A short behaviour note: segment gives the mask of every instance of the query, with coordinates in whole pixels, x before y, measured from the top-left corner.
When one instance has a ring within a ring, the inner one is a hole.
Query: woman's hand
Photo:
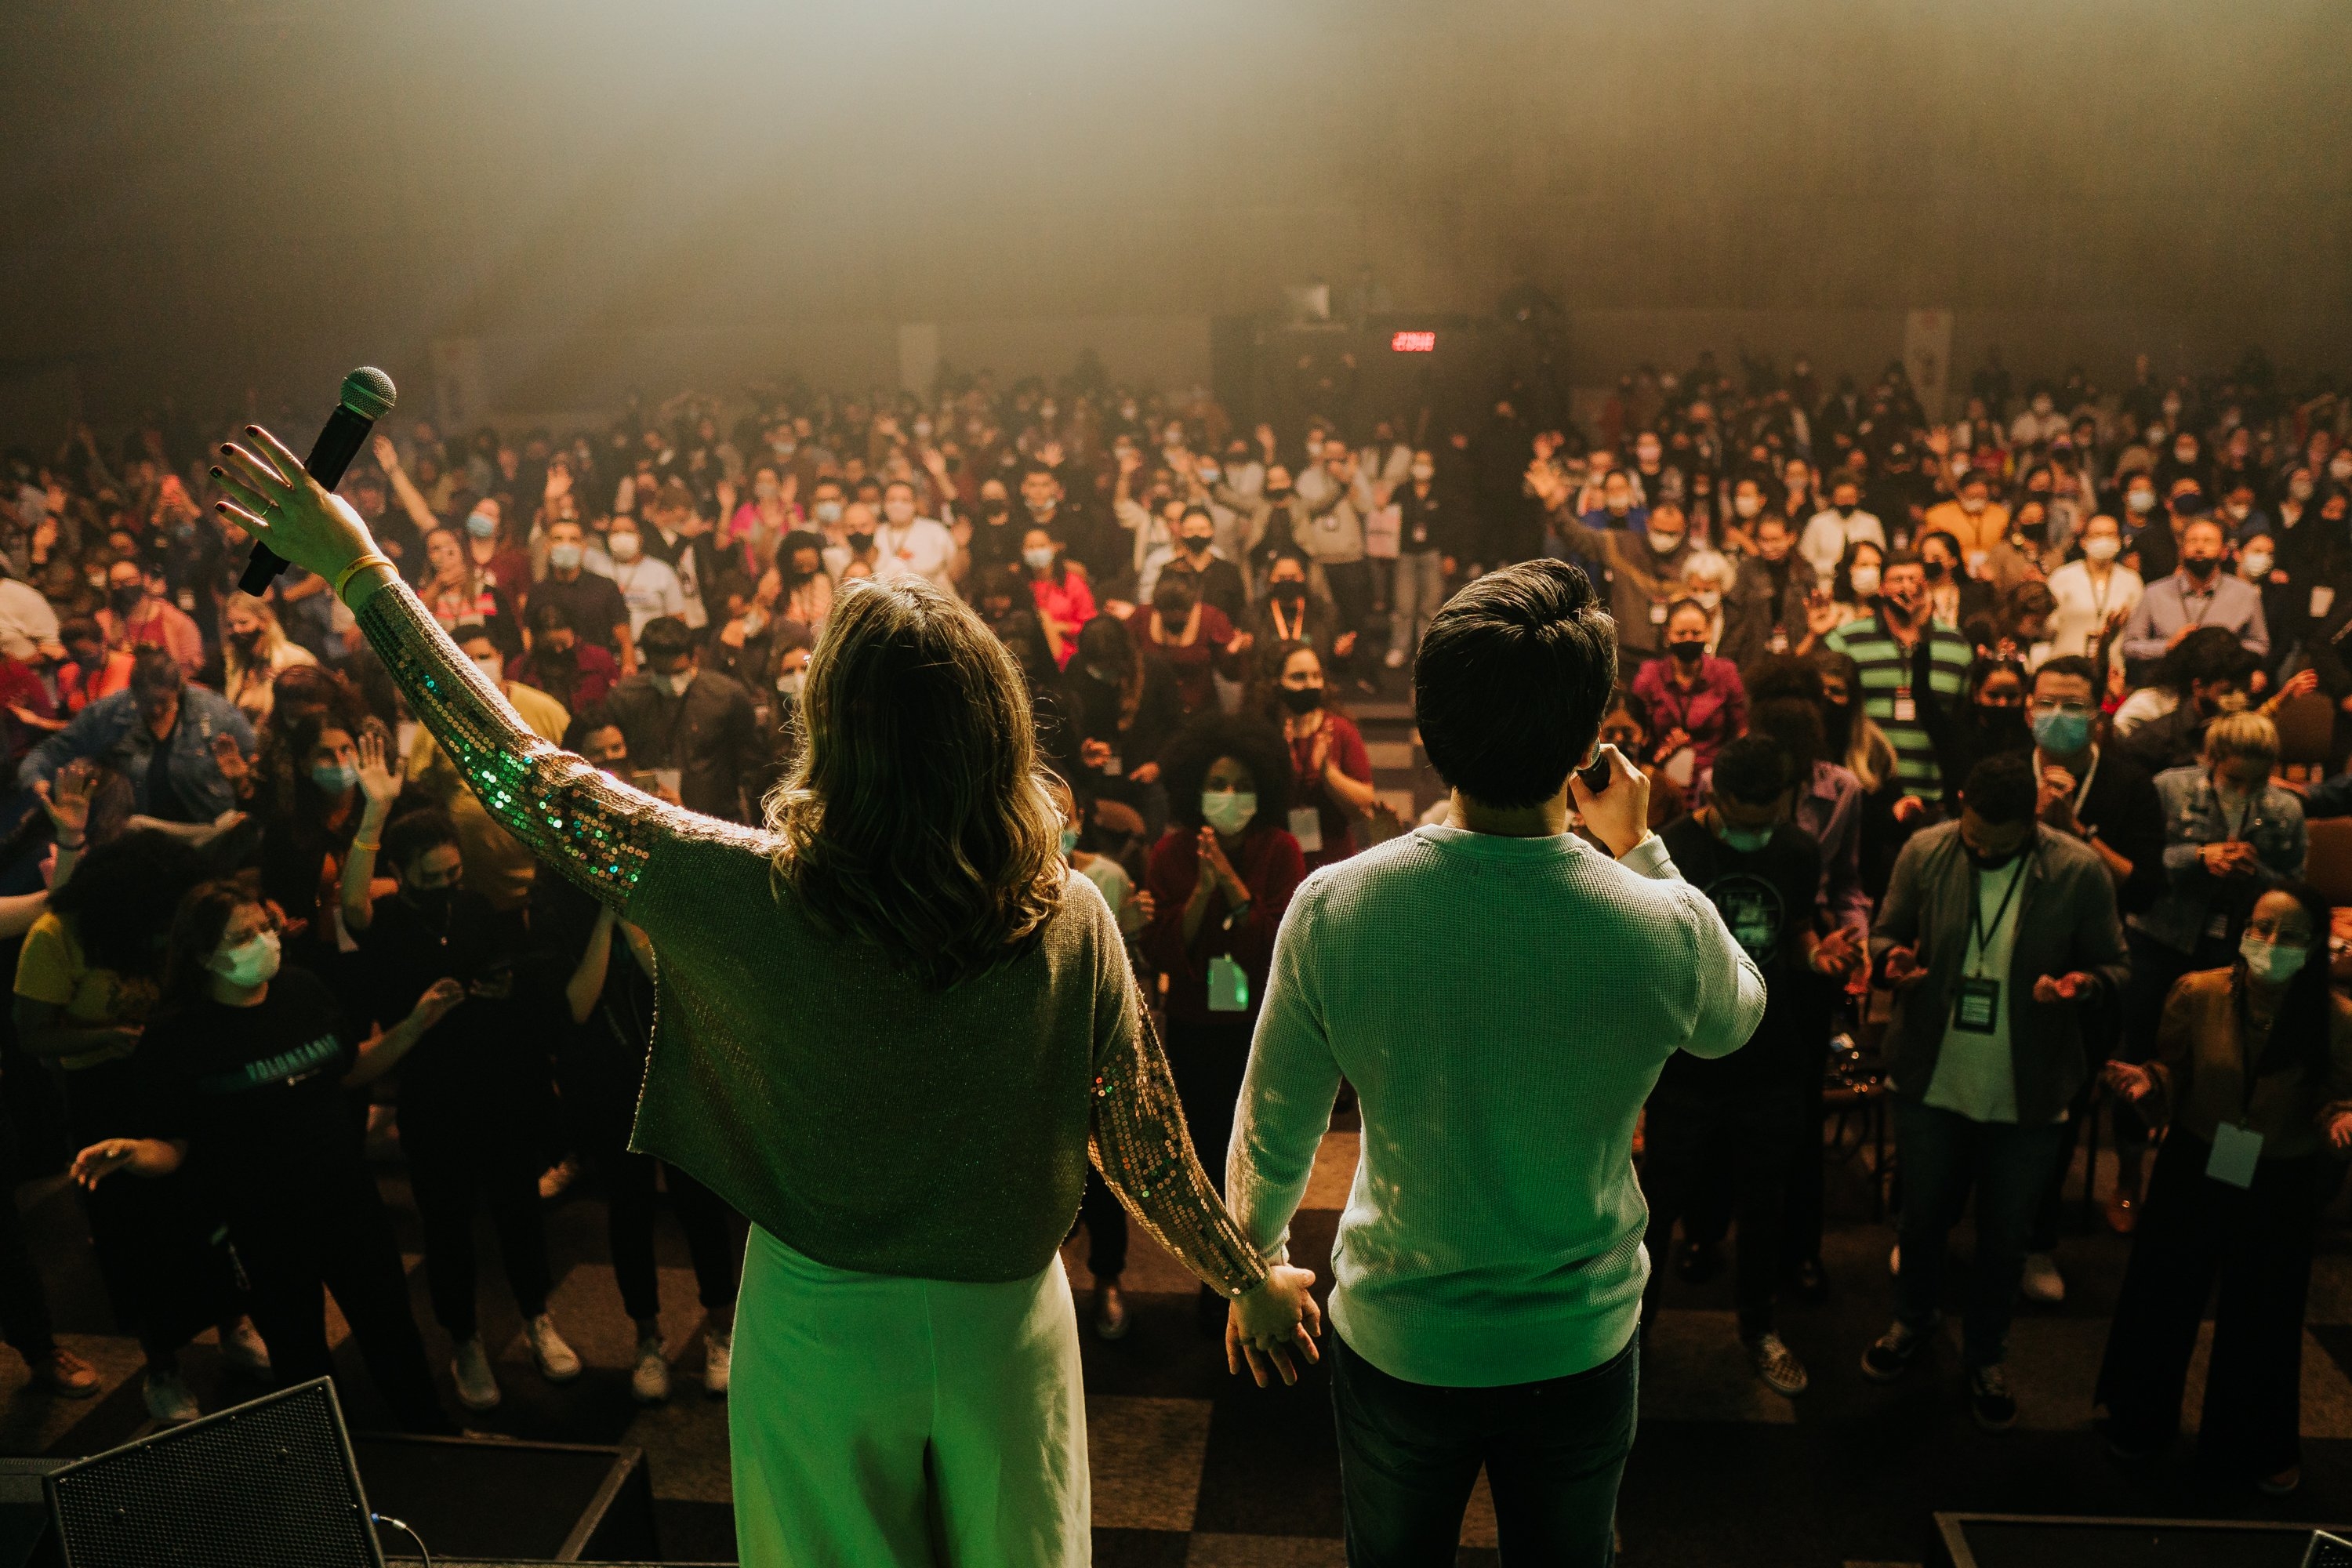
[[[79,847],[86,837],[94,766],[87,761],[76,760],[60,767],[53,783],[37,780],[34,787],[52,825],[57,840],[64,847]]]
[[[1321,1313],[1309,1290],[1317,1276],[1310,1270],[1276,1264],[1258,1287],[1230,1303],[1225,1339],[1229,1370],[1238,1375],[1245,1363],[1259,1387],[1270,1386],[1272,1374],[1278,1374],[1286,1384],[1296,1384],[1298,1372],[1291,1353],[1294,1348],[1312,1363],[1320,1359],[1314,1341],[1321,1327]]]
[[[371,450],[379,467],[388,478],[401,468],[396,446],[388,436],[379,433],[372,436],[369,443]]]
[[[1927,970],[1918,963],[1916,952],[1914,948],[1899,946],[1889,949],[1884,955],[1881,967],[1882,977],[1890,989],[1905,989],[1927,978]]]
[[[1226,890],[1229,902],[1246,903],[1252,899],[1249,890],[1242,881],[1224,852],[1213,828],[1202,826],[1198,839],[1201,865]]]
[[[387,812],[397,797],[401,787],[400,780],[389,768],[383,737],[372,729],[362,731],[357,742],[359,785],[368,806],[378,812]]]
[[[242,786],[249,774],[249,765],[235,736],[225,731],[213,736],[212,752],[216,769],[223,780],[240,795],[244,793]]]
[[[247,426],[245,433],[257,450],[226,443],[217,449],[223,462],[211,468],[211,473],[234,500],[215,503],[219,511],[283,558],[333,583],[354,561],[376,549],[366,526],[352,506],[322,487],[303,469],[300,459],[262,426]]]
[[[2338,1152],[2352,1151],[2352,1111],[2345,1111],[2332,1118],[2326,1126],[2326,1136],[2332,1148]]]
[[[443,976],[425,989],[412,1010],[411,1017],[421,1031],[436,1024],[467,997],[466,986],[453,977]]]
[[[77,1154],[70,1168],[70,1178],[87,1190],[93,1190],[107,1176],[131,1164],[137,1157],[140,1141],[127,1138],[110,1138],[86,1147]]]
[[[2105,1066],[2104,1077],[2109,1087],[2135,1104],[2144,1101],[2156,1092],[2156,1084],[2152,1074],[2143,1066],[2120,1060],[2110,1060]],[[2331,1140],[2335,1140],[2339,1127],[2347,1121],[2352,1121],[2352,1113],[2347,1113],[2330,1127]],[[2346,1145],[2338,1140],[2336,1145],[2340,1148]]]

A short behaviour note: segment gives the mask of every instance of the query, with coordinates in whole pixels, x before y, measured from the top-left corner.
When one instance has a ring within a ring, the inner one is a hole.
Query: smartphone
[[[1610,785],[1613,771],[1606,752],[1596,752],[1595,761],[1589,766],[1579,771],[1587,792],[1596,795],[1604,793]]]

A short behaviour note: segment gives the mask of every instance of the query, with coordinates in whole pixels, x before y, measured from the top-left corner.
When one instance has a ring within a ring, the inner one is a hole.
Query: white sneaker
[[[177,1425],[196,1419],[202,1413],[196,1398],[182,1378],[177,1373],[158,1373],[151,1372],[145,1376],[144,1401],[151,1417],[161,1425]]]
[[[525,1328],[526,1337],[541,1376],[551,1383],[569,1382],[580,1374],[582,1364],[576,1353],[562,1338],[546,1312],[528,1320]]]
[[[232,1371],[253,1379],[266,1381],[271,1378],[272,1369],[268,1348],[248,1319],[240,1317],[232,1329],[220,1333],[219,1342],[223,1358]]]
[[[457,1342],[453,1358],[452,1372],[460,1404],[468,1410],[479,1412],[496,1408],[501,1402],[502,1393],[493,1373],[483,1343],[478,1335]]]
[[[580,1173],[580,1166],[574,1158],[567,1156],[542,1173],[538,1181],[538,1194],[543,1202],[552,1202],[558,1199],[574,1184]]]
[[[2021,1284],[2021,1294],[2028,1300],[2045,1305],[2055,1305],[2064,1301],[2066,1291],[2065,1283],[2053,1254],[2047,1253],[2029,1253],[2025,1258]]]
[[[1407,656],[1403,649],[1391,647],[1386,654],[1383,661],[1386,668],[1391,669],[1398,669],[1404,667]]]
[[[657,1405],[666,1402],[671,1394],[671,1367],[659,1336],[649,1336],[639,1341],[631,1384],[633,1396],[642,1405]]]
[[[1809,1384],[1809,1376],[1802,1364],[1777,1333],[1769,1331],[1745,1345],[1760,1379],[1776,1392],[1792,1398],[1805,1392]]]
[[[707,1394],[714,1397],[723,1397],[729,1393],[731,1372],[731,1348],[732,1326],[727,1331],[705,1331],[706,1360],[703,1383]]]

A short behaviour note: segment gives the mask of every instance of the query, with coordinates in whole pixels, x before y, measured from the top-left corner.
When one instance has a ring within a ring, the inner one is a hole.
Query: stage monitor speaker
[[[2344,1527],[2253,1521],[2204,1521],[2121,1518],[1937,1513],[1932,1519],[1947,1568],[2294,1568],[2352,1563],[2352,1557],[2326,1555],[2342,1550],[2326,1531]]]
[[[2325,1531],[2315,1531],[2303,1559],[2302,1568],[2352,1568],[2352,1542]]]
[[[46,1488],[65,1568],[384,1568],[332,1384],[322,1377],[64,1467],[47,1475]]]

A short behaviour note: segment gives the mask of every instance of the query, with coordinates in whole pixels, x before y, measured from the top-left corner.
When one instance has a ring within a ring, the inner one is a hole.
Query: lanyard
[[[1989,930],[1982,921],[1981,897],[1984,876],[1981,870],[1976,872],[1972,891],[1971,924],[1975,948],[1974,960],[1969,966],[1972,977],[1979,974],[1991,934],[1999,931],[2011,902],[2025,879],[2025,852],[2021,851],[2012,871],[2011,882],[1996,910]]]
[[[1298,640],[1304,626],[1304,602],[1302,599],[1297,622],[1285,626],[1279,598],[1270,596],[1267,602],[1279,642],[1286,643]]]

